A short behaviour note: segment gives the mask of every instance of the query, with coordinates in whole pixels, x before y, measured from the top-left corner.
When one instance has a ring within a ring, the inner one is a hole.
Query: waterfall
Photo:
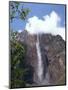
[[[39,36],[37,34],[37,38],[36,47],[37,51],[38,63],[37,74],[39,82],[41,82],[43,77],[43,65],[42,61],[40,48],[39,41]]]

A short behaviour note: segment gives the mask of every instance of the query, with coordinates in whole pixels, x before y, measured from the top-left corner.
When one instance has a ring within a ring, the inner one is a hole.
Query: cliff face
[[[44,35],[46,34],[44,34],[40,36],[40,41],[41,51],[43,55],[44,58],[45,54],[47,55],[49,64],[48,69],[50,81],[49,79],[50,82],[50,85],[56,85],[65,84],[65,41],[60,37],[62,36],[56,35],[58,36],[53,36],[49,34]]]
[[[35,86],[37,85],[56,85],[65,84],[65,41],[60,37],[62,36],[56,35],[58,36],[54,36],[50,34],[40,34],[38,35],[39,39],[39,44],[41,52],[42,61],[43,65],[43,77],[42,75],[43,79],[42,82],[39,84],[38,75],[37,76],[38,70],[37,72],[38,64],[37,49],[36,50],[37,35],[31,35],[26,31],[24,31],[17,36],[17,40],[18,40],[27,45],[27,49],[26,58],[27,64],[32,66],[33,68],[33,75],[31,81],[32,79],[34,84],[35,82]]]

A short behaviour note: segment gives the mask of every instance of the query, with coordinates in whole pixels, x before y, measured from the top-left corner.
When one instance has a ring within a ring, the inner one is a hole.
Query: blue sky
[[[27,18],[28,18],[26,21],[20,20],[15,19],[10,25],[10,29],[11,28],[16,31],[20,30],[24,30],[25,29],[25,25],[26,25],[28,19],[34,16],[36,16],[41,19],[42,19],[43,16],[48,15],[53,11],[54,11],[60,16],[61,20],[61,26],[64,27],[65,19],[65,6],[63,5],[47,4],[43,4],[33,3],[24,3],[24,8],[26,8],[26,7],[30,9],[32,11],[28,14]]]

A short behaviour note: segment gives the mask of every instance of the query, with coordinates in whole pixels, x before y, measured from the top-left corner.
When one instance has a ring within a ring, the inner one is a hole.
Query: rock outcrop
[[[17,36],[17,40],[21,41],[21,42],[26,44],[27,48],[26,58],[27,64],[32,66],[33,68],[33,75],[31,80],[33,80],[33,85],[32,83],[33,87],[35,84],[35,86],[44,85],[59,85],[63,84],[64,86],[65,82],[65,41],[60,37],[62,36],[56,35],[56,36],[49,34],[40,34],[38,35],[39,37],[39,41],[41,52],[42,59],[43,65],[43,69],[44,67],[43,72],[43,78],[42,83],[38,84],[37,67],[38,69],[38,60],[36,46],[37,39],[37,35],[32,35],[30,34],[25,30],[23,32],[18,34]]]

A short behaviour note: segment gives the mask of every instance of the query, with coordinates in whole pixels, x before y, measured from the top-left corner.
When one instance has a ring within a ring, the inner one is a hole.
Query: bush
[[[24,78],[27,71],[27,68],[24,68],[25,63],[24,65],[25,59],[25,57],[24,59],[26,52],[26,50],[24,45],[19,42],[14,40],[15,41],[11,41],[10,43],[11,47],[10,51],[11,53],[11,88],[21,87],[25,87],[26,85],[26,81],[24,81]],[[20,67],[20,64],[22,64],[22,67]]]

